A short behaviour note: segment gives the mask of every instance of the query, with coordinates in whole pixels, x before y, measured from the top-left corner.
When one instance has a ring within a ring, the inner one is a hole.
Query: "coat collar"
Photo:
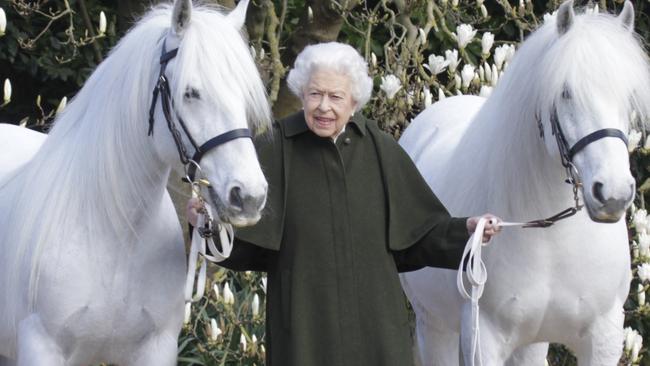
[[[284,125],[284,135],[289,138],[303,133],[309,131],[309,130],[304,117],[304,113],[302,110],[283,119],[280,123]],[[362,137],[366,135],[366,119],[360,113],[356,113],[347,124],[355,127],[353,129]]]

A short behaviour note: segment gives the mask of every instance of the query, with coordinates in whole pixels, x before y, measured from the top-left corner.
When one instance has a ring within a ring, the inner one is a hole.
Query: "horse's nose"
[[[245,213],[249,213],[256,212],[260,211],[265,202],[266,194],[255,195],[243,193],[241,186],[234,186],[230,189],[229,196],[229,202],[232,207]]]
[[[610,211],[614,211],[625,210],[628,203],[633,199],[634,193],[634,184],[630,185],[626,193],[617,197],[613,195],[609,195],[604,192],[604,184],[597,181],[592,186],[592,191],[593,197],[607,209]]]

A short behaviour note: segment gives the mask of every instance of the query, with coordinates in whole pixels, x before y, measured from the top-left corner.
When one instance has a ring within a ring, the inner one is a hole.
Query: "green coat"
[[[276,124],[272,134],[256,142],[260,161],[270,186],[266,211],[258,225],[236,231],[237,240],[231,257],[222,265],[239,270],[259,270],[268,272],[267,303],[267,366],[405,366],[413,364],[407,309],[397,271],[418,269],[426,265],[457,269],[468,234],[464,218],[452,218],[427,185],[408,156],[390,136],[380,131],[376,124],[359,116],[352,119],[336,142],[313,134],[307,127],[303,113],[299,112]]]

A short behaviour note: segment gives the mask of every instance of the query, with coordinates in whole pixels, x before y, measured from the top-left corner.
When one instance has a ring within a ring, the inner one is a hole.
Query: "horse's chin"
[[[615,223],[619,221],[625,214],[626,210],[614,210],[610,211],[605,206],[595,207],[591,206],[593,205],[586,204],[587,211],[589,216],[592,221],[599,223]]]

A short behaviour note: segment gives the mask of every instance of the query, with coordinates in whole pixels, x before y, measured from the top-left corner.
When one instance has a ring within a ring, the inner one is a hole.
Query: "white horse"
[[[633,32],[634,10],[628,1],[618,17],[605,14],[575,14],[570,1],[523,43],[489,99],[471,96],[448,98],[429,107],[407,128],[400,142],[414,160],[433,190],[454,216],[468,216],[490,211],[512,222],[545,218],[575,204],[571,186],[565,183],[566,176],[552,124],[555,120],[570,148],[583,137],[606,128],[628,132],[630,114],[633,109],[647,117],[650,106],[650,80],[648,60]],[[580,195],[587,209],[548,228],[505,228],[483,252],[488,278],[480,305],[479,329],[482,352],[471,362],[471,306],[460,297],[456,288],[455,271],[428,268],[402,275],[403,286],[416,312],[419,356],[423,365],[458,365],[460,351],[465,365],[499,365],[543,365],[549,342],[563,343],[574,351],[580,365],[616,365],[621,355],[623,338],[623,304],[627,298],[631,276],[627,234],[624,214],[635,194],[634,181],[630,174],[627,148],[619,131],[587,144],[576,152],[572,162],[583,185]]]
[[[122,39],[56,121],[48,137],[9,125],[0,126],[0,258],[0,353],[7,363],[22,365],[87,365],[102,362],[124,365],[176,365],[177,341],[184,314],[185,251],[179,223],[165,186],[171,169],[182,170],[178,150],[193,154],[193,146],[228,131],[239,131],[235,138],[205,153],[201,162],[202,173],[212,184],[207,191],[222,220],[237,225],[255,224],[265,201],[267,186],[253,146],[245,128],[268,128],[271,119],[265,89],[241,32],[248,1],[243,1],[228,16],[215,9],[193,8],[190,0],[177,0],[174,5],[154,8]],[[152,136],[148,136],[148,119],[154,86],[163,87],[153,108]],[[177,133],[178,147],[168,128],[168,122]],[[160,74],[161,62],[167,69]]]

